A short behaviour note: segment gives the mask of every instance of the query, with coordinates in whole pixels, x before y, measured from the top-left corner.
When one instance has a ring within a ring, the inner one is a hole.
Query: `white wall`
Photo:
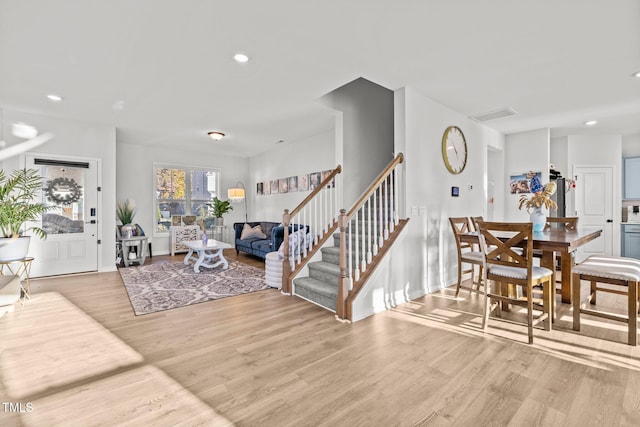
[[[259,182],[332,169],[336,168],[335,160],[335,134],[332,130],[314,136],[296,141],[288,141],[282,144],[274,145],[270,151],[248,158],[250,187],[248,191],[253,208],[250,212],[250,220],[281,222],[284,209],[292,210],[305,198],[309,195],[310,191],[296,192],[281,194],[256,195],[256,184]]]
[[[622,137],[619,135],[572,135],[568,137],[568,150],[569,166],[572,175],[575,166],[613,166],[613,224],[619,224],[621,220],[622,192]],[[620,227],[616,225],[612,227],[612,243],[614,251],[613,255],[616,255],[620,247]],[[580,181],[575,184],[580,186]]]
[[[623,136],[622,139],[622,157],[640,157],[640,133],[635,135]]]
[[[116,192],[115,179],[116,163],[115,146],[116,132],[114,127],[109,125],[73,121],[4,109],[4,115],[3,132],[5,140],[11,145],[21,140],[11,136],[11,125],[19,121],[36,127],[41,134],[47,132],[51,133],[56,136],[51,140],[33,150],[38,153],[91,158],[98,158],[101,162],[102,175],[98,177],[98,185],[102,187],[99,204],[99,217],[98,238],[102,240],[102,244],[98,248],[98,265],[99,271],[110,271],[115,270],[115,196]],[[24,155],[5,160],[2,164],[3,169],[10,171],[25,166]]]
[[[406,180],[406,197],[405,208],[410,220],[398,243],[392,250],[391,256],[379,268],[354,306],[354,317],[359,319],[370,314],[362,311],[367,305],[363,301],[370,303],[378,310],[392,303],[397,304],[413,299],[455,283],[457,279],[457,254],[448,218],[454,216],[471,216],[486,215],[487,155],[488,146],[504,147],[504,136],[476,122],[425,97],[411,87],[395,91],[395,125],[396,151],[405,153],[404,172]],[[441,152],[442,135],[445,129],[452,124],[460,127],[465,135],[468,148],[468,162],[464,171],[457,175],[449,174],[444,165]],[[451,197],[451,186],[460,187],[460,197]]]
[[[344,185],[343,194],[344,204],[347,210],[368,187],[384,168],[393,159],[394,147],[394,92],[363,78],[359,78],[338,88],[319,99],[324,104],[343,113],[341,120],[343,135],[342,152]]]
[[[529,171],[542,172],[542,184],[549,182],[550,146],[550,133],[548,128],[507,135],[505,143],[505,182],[513,175],[518,175]],[[506,221],[529,221],[529,215],[525,209],[521,210],[518,209],[520,194],[510,194],[510,187],[505,185],[505,204],[504,209]]]
[[[561,172],[563,177],[567,178],[571,178],[571,171],[569,167],[568,150],[568,137],[558,137],[556,138],[552,138],[550,142],[550,163],[555,165],[557,171]]]
[[[159,236],[154,233],[155,228],[154,199],[155,191],[153,166],[155,162],[177,165],[221,169],[221,190],[219,199],[227,200],[227,189],[235,186],[238,181],[243,181],[246,186],[248,195],[255,193],[255,186],[248,181],[248,160],[243,158],[215,155],[215,148],[198,152],[181,151],[176,140],[176,149],[153,147],[142,144],[131,144],[117,143],[117,200],[123,200],[130,198],[135,201],[137,210],[135,222],[141,225],[147,235],[153,236],[152,240],[153,254],[168,254],[170,250],[170,239],[168,233]],[[234,210],[224,216],[227,233],[224,240],[229,240],[232,224],[236,222],[244,221],[244,205],[233,203]],[[247,200],[250,221],[252,217],[252,198]],[[115,219],[115,207],[112,211]]]

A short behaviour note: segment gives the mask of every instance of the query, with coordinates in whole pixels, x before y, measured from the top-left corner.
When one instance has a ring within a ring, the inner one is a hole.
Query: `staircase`
[[[290,266],[285,261],[285,267],[288,271],[283,276],[283,292],[291,293],[336,313],[337,318],[352,320],[352,304],[366,284],[369,278],[408,221],[398,219],[399,191],[396,169],[403,160],[403,155],[399,154],[362,195],[349,211],[342,209],[337,217],[331,215],[331,221],[328,226],[324,227],[325,233],[314,240],[317,246],[301,256],[293,257]],[[293,215],[286,210],[282,221],[288,226]],[[305,265],[308,269],[308,277],[297,276]],[[299,206],[294,211],[297,217],[303,207]],[[319,248],[321,257],[314,257]],[[285,242],[285,254],[288,254],[288,246]],[[298,219],[293,225],[305,222]],[[339,233],[334,231],[339,227]]]
[[[340,238],[341,234],[338,232],[332,235],[334,245],[322,247],[321,250],[322,260],[308,263],[309,276],[297,278],[293,282],[295,286],[295,294],[318,305],[335,312],[338,293],[338,285],[340,281],[340,269],[339,265],[340,255]],[[356,265],[357,260],[355,250],[356,244],[354,235],[351,239],[351,244],[346,245],[354,250],[346,252],[348,257],[351,253],[351,265]],[[375,235],[373,239],[365,239],[365,245],[360,238],[358,241],[358,253],[361,253],[364,246],[365,250],[375,245]],[[358,225],[359,229],[368,229],[368,222],[366,219],[352,219],[351,224],[352,228],[356,226],[355,222],[358,221]]]

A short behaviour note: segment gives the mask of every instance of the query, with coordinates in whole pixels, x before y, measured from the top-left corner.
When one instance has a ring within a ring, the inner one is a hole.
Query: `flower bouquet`
[[[520,196],[519,209],[526,207],[528,211],[531,208],[539,208],[544,207],[548,209],[553,208],[557,210],[557,203],[550,198],[556,192],[556,185],[553,181],[548,183],[543,186],[538,175],[534,174],[531,180],[531,190],[533,194],[530,198],[525,195]]]

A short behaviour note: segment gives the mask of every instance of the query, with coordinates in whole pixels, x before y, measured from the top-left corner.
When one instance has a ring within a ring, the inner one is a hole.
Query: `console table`
[[[201,228],[197,225],[190,225],[188,226],[171,226],[170,252],[172,256],[179,252],[185,252],[189,250],[189,248],[180,242],[186,241],[190,241],[199,240],[201,237]]]

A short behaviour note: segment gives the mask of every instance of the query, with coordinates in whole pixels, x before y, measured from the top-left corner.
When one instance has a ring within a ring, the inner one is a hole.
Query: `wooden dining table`
[[[579,227],[575,230],[567,230],[559,228],[553,228],[540,232],[533,233],[533,248],[541,250],[542,254],[540,265],[549,269],[555,272],[555,257],[554,253],[559,253],[561,258],[561,298],[563,303],[571,303],[572,287],[572,271],[574,263],[574,251],[589,242],[601,236],[603,230],[590,228]],[[478,243],[478,236],[477,232],[462,234],[460,240],[470,243]],[[505,235],[505,240],[511,236]]]

